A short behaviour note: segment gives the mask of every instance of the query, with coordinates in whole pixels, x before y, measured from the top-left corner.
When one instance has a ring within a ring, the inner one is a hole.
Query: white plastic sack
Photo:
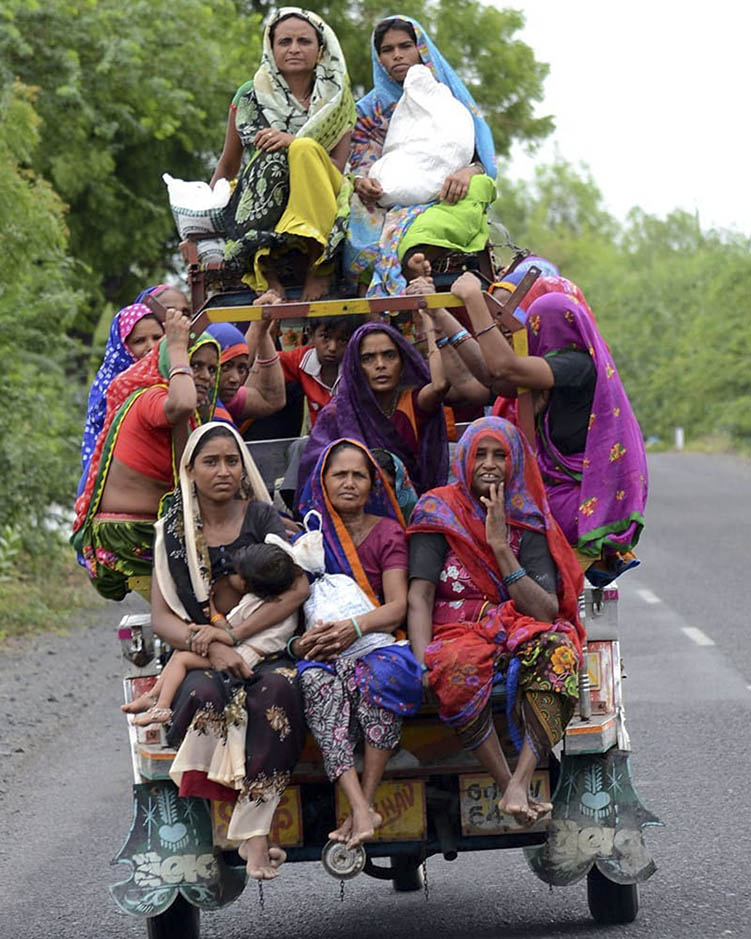
[[[396,106],[388,129],[381,158],[370,167],[369,176],[379,182],[384,191],[378,205],[387,208],[397,205],[412,205],[437,200],[446,177],[471,163],[475,146],[474,122],[468,109],[454,97],[448,86],[437,81],[425,65],[413,65],[406,74],[402,96]]]
[[[180,237],[184,239],[190,235],[223,234],[225,230],[223,212],[230,199],[230,185],[228,179],[218,179],[213,189],[204,181],[186,181],[174,178],[165,172],[162,177],[167,186],[170,205]]]

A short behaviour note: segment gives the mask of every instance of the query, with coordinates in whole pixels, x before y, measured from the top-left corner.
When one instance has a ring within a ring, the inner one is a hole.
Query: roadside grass
[[[64,632],[80,625],[91,625],[95,617],[106,605],[106,601],[92,589],[85,571],[77,564],[69,546],[51,545],[47,552],[32,555],[22,549],[13,553],[12,563],[0,565],[0,643],[10,638],[50,631]]]

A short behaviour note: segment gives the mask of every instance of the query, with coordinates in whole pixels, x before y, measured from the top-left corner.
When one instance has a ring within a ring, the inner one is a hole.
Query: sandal
[[[132,720],[132,724],[139,726],[147,726],[151,724],[162,724],[167,723],[172,719],[172,708],[159,707],[155,706],[142,713],[135,716]]]

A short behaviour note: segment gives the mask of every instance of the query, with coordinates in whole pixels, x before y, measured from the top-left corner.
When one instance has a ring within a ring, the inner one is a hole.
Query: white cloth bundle
[[[225,230],[223,212],[230,199],[230,185],[228,179],[220,178],[212,189],[205,181],[186,181],[174,178],[165,172],[162,177],[167,186],[170,205],[179,235],[183,239],[190,235],[202,235],[223,234]]]
[[[378,181],[384,191],[378,205],[387,208],[397,205],[413,205],[437,200],[444,182],[449,175],[470,164],[475,149],[475,136],[473,119],[468,109],[454,97],[448,86],[437,81],[425,65],[414,65],[408,70],[404,83],[404,91],[394,110],[385,139],[382,155],[370,168],[369,177]]]

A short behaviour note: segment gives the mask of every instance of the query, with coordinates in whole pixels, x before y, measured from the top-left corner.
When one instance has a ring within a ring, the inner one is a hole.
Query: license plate
[[[523,828],[510,817],[501,815],[497,804],[501,796],[497,784],[488,774],[466,774],[460,776],[460,799],[462,832],[463,836],[482,835],[495,835],[519,830]],[[548,770],[538,770],[532,775],[531,792],[534,797],[542,801],[550,801],[550,784]]]
[[[288,786],[282,797],[273,818],[269,838],[271,842],[287,847],[296,847],[303,845],[303,833],[300,786]],[[227,801],[211,801],[213,837],[215,846],[227,850],[236,848],[240,843],[228,839],[228,829],[235,803]]]
[[[382,816],[383,824],[376,830],[374,840],[379,841],[400,841],[423,840],[426,835],[426,807],[424,783],[420,780],[389,780],[381,783],[376,791],[374,802],[375,810]],[[351,809],[347,799],[337,786],[336,793],[336,806],[337,824],[341,825]]]

